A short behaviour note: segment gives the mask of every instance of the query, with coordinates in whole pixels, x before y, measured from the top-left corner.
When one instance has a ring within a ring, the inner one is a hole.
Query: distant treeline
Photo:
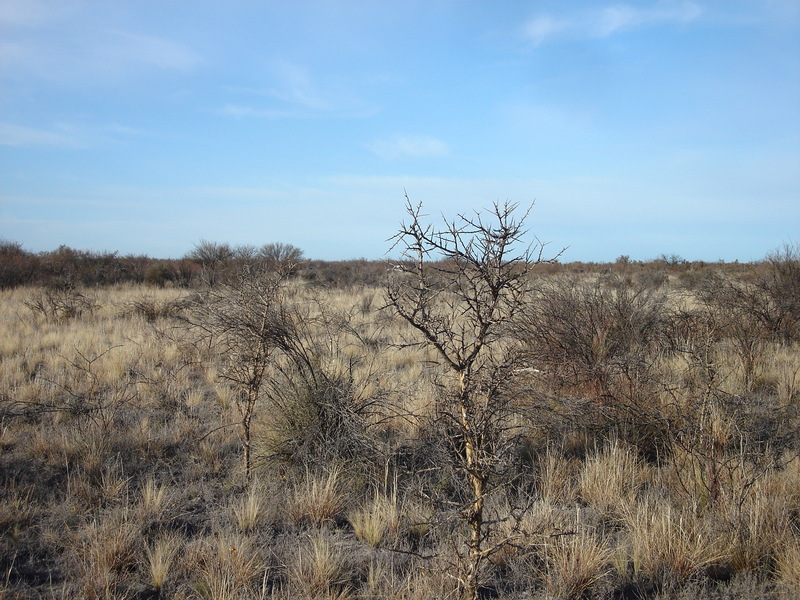
[[[0,290],[28,285],[40,285],[65,288],[106,286],[126,283],[191,288],[223,280],[226,274],[243,265],[260,265],[270,268],[287,268],[295,278],[328,287],[379,286],[385,284],[387,271],[392,267],[392,261],[359,259],[342,261],[307,260],[300,249],[289,244],[271,243],[258,248],[251,246],[231,246],[227,244],[201,241],[183,257],[176,259],[162,259],[141,255],[121,255],[117,252],[99,252],[74,249],[63,245],[52,251],[35,253],[26,250],[18,242],[0,241]],[[700,261],[687,261],[676,255],[664,256],[645,262],[632,261],[623,255],[613,263],[580,262],[543,264],[537,267],[540,274],[577,273],[615,274],[625,278],[645,279],[649,284],[658,286],[672,276],[679,277],[687,286],[707,272],[721,270],[741,276],[753,275],[761,263],[708,263]]]

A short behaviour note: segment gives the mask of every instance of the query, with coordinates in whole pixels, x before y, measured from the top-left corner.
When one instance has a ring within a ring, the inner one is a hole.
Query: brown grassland
[[[440,408],[453,386],[438,352],[387,304],[385,267],[359,281],[356,263],[345,285],[329,285],[302,269],[280,278],[238,268],[209,287],[121,283],[93,287],[25,285],[0,289],[0,598],[109,599],[183,598],[240,599],[260,598],[441,599],[462,597],[469,558],[470,475],[462,461],[464,439]],[[479,598],[795,598],[800,596],[800,314],[800,256],[790,247],[757,264],[723,265],[618,262],[613,265],[538,265],[525,283],[524,309],[506,324],[494,342],[505,358],[497,393],[504,408],[481,439],[490,469],[484,483]]]

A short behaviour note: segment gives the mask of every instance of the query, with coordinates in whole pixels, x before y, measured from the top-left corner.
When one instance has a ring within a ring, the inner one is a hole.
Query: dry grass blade
[[[247,533],[251,532],[264,522],[265,516],[265,505],[261,488],[255,483],[250,486],[247,493],[244,497],[233,502],[232,509],[233,515],[238,529],[243,533]]]
[[[776,555],[775,560],[775,569],[778,581],[790,591],[796,594],[800,595],[800,540],[794,538],[783,546]]]
[[[643,472],[644,467],[631,450],[621,446],[618,442],[614,442],[601,451],[589,457],[585,463],[579,477],[578,486],[581,499],[587,504],[595,509],[605,518],[613,520],[620,519],[628,506],[635,501],[637,490],[644,479]]]
[[[219,535],[211,541],[204,540],[192,547],[192,560],[197,563],[200,577],[195,586],[195,591],[199,596],[216,600],[231,600],[243,597],[252,597],[257,586],[263,579],[266,568],[259,549],[249,537],[238,535],[231,536]]]
[[[710,523],[688,511],[676,510],[663,501],[646,499],[637,503],[631,514],[627,517],[631,548],[631,556],[634,572],[637,576],[661,584],[671,581],[683,583],[710,566],[729,559],[730,550],[721,532],[713,529]]]

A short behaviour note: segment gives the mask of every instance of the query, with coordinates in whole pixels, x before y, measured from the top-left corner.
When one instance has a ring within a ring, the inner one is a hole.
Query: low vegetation
[[[753,264],[692,264],[675,257],[636,264],[624,257],[610,265],[558,264],[535,246],[518,247],[524,218],[511,204],[434,226],[412,205],[398,239],[409,258],[394,267],[365,261],[322,265],[286,245],[233,249],[205,242],[180,261],[142,260],[141,278],[88,281],[82,273],[92,257],[58,252],[71,271],[52,268],[54,256],[34,255],[6,242],[1,251],[16,258],[0,267],[0,477],[0,598],[426,599],[431,598],[755,598],[787,600],[800,594],[800,252],[791,245]]]

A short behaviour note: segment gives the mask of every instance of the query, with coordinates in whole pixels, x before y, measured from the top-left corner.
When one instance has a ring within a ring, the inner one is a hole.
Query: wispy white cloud
[[[111,31],[106,40],[99,45],[116,60],[133,65],[139,64],[153,66],[163,70],[187,71],[199,64],[202,60],[198,54],[185,45],[170,39],[160,37],[148,36],[121,31]]]
[[[644,7],[628,4],[616,4],[560,16],[545,14],[536,15],[523,25],[523,36],[536,46],[554,39],[606,38],[628,30],[665,24],[684,24],[697,20],[704,12],[699,4],[690,0],[675,2],[662,1],[650,6]]]
[[[63,2],[53,3],[46,3],[40,0],[3,0],[0,3],[0,24],[15,26],[28,26],[37,24],[51,19],[69,9],[68,3]]]
[[[227,103],[218,113],[239,118],[251,117],[269,119],[321,117],[350,118],[371,116],[377,112],[377,108],[366,103],[347,85],[341,81],[331,77],[316,77],[306,66],[283,60],[277,60],[272,62],[267,74],[270,80],[268,85],[262,88],[228,86],[227,91],[247,100],[239,100]]]
[[[550,38],[563,31],[568,30],[573,26],[567,19],[559,19],[549,15],[538,15],[526,23],[523,28],[523,35],[537,46]]]
[[[597,27],[597,31],[601,37],[609,36],[621,31],[638,27],[654,25],[665,23],[687,23],[695,20],[700,17],[703,11],[699,5],[690,1],[681,2],[661,2],[651,7],[641,8],[628,5],[617,5],[605,8],[600,11]]]
[[[336,109],[338,104],[335,91],[329,88],[325,90],[321,89],[319,84],[312,76],[307,67],[286,61],[274,61],[272,71],[274,82],[274,86],[266,89],[263,93],[283,103],[311,111],[330,111]]]
[[[90,4],[66,0],[62,2],[43,2],[36,0],[0,0],[0,23],[3,27],[3,40],[0,49],[0,66],[6,74],[75,85],[90,83],[118,83],[121,79],[153,69],[168,71],[189,71],[202,63],[202,57],[193,49],[181,41],[168,37],[146,34],[106,22],[114,16],[113,6],[107,13],[101,11],[93,12]]]
[[[77,134],[68,127],[64,127],[54,130],[32,128],[8,123],[0,123],[0,146],[5,146],[18,148],[33,147],[72,148],[81,147],[83,142]]]
[[[407,157],[418,158],[443,157],[450,153],[450,147],[444,142],[436,137],[426,136],[401,135],[388,139],[375,141],[368,145],[369,149],[383,158],[392,159]]]
[[[129,140],[136,138],[164,138],[164,133],[146,130],[117,123],[76,123],[62,122],[56,123],[49,127],[34,127],[6,122],[0,122],[0,146],[19,148],[44,148],[70,150],[101,146],[124,144]]]

